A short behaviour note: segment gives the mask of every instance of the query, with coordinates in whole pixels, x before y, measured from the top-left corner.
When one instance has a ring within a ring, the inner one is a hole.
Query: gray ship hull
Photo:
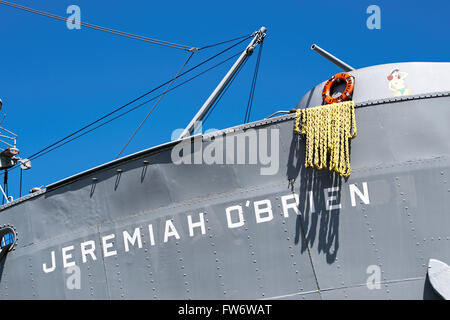
[[[172,158],[173,142],[126,157],[48,186],[44,191],[17,200],[1,208],[0,225],[13,225],[19,235],[15,248],[0,264],[0,298],[5,299],[409,299],[439,298],[427,281],[427,265],[431,257],[450,264],[450,126],[450,97],[447,91],[441,93],[363,101],[356,100],[358,135],[351,143],[352,175],[346,180],[326,170],[319,171],[304,167],[305,142],[293,132],[294,115],[282,116],[228,129],[228,134],[238,136],[252,130],[259,136],[259,131],[278,132],[277,140],[271,142],[270,151],[279,145],[279,169],[274,175],[261,175],[262,164],[174,164]],[[220,131],[200,138],[203,150],[224,132]]]

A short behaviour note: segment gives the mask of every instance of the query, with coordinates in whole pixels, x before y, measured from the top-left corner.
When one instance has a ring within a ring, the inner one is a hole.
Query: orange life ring
[[[322,93],[323,99],[326,104],[330,104],[345,101],[349,99],[353,93],[355,81],[354,77],[348,73],[338,73],[328,80],[324,86]],[[338,97],[331,97],[331,88],[336,84],[341,81],[346,81],[346,87],[343,93]]]

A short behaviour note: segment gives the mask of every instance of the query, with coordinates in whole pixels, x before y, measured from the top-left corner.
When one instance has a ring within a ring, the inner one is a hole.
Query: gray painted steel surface
[[[265,130],[272,134],[278,129],[279,139],[268,147],[273,152],[279,145],[279,171],[273,175],[260,175],[260,164],[189,165],[172,163],[171,152],[174,142],[137,153],[48,186],[44,191],[19,199],[0,209],[0,225],[14,225],[18,236],[16,247],[2,261],[0,267],[0,297],[4,299],[343,299],[419,299],[438,298],[427,279],[427,264],[431,257],[450,264],[450,95],[450,84],[445,77],[450,72],[450,64],[426,63],[407,63],[380,66],[352,71],[356,78],[355,99],[358,135],[351,143],[351,165],[354,170],[347,181],[327,172],[304,168],[304,140],[293,133],[293,115],[283,116],[225,130],[239,137],[253,128],[258,134]],[[412,95],[394,98],[386,78],[395,67],[409,74],[405,80]],[[299,107],[320,105],[321,84],[300,100]],[[293,194],[298,194],[300,215],[285,203],[295,201]],[[212,136],[220,136],[223,131],[203,136],[202,147],[209,146]],[[260,203],[264,209],[270,204],[271,211],[255,214],[255,205]],[[80,285],[73,288],[72,277],[80,274]],[[63,248],[67,265],[75,261],[76,267],[63,267]],[[55,255],[55,267],[52,271],[51,252]],[[369,282],[378,271],[379,281]],[[240,207],[245,222],[240,226]],[[200,217],[204,218],[204,231],[200,224]],[[83,262],[82,243],[85,251]]]

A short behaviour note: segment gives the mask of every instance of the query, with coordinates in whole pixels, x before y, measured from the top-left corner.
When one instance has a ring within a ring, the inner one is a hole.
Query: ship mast
[[[182,139],[190,136],[194,132],[198,125],[202,120],[210,109],[214,104],[220,95],[229,83],[242,64],[252,55],[256,46],[261,43],[266,35],[266,27],[262,27],[258,31],[253,32],[253,38],[231,68],[208,98],[200,109],[182,133],[178,139]]]

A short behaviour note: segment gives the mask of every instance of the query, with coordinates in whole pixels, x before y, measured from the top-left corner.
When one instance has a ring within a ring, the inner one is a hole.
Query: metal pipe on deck
[[[352,71],[355,70],[354,68],[342,61],[325,50],[321,48],[315,44],[313,44],[310,48],[328,60],[336,65],[342,69],[346,72]]]

